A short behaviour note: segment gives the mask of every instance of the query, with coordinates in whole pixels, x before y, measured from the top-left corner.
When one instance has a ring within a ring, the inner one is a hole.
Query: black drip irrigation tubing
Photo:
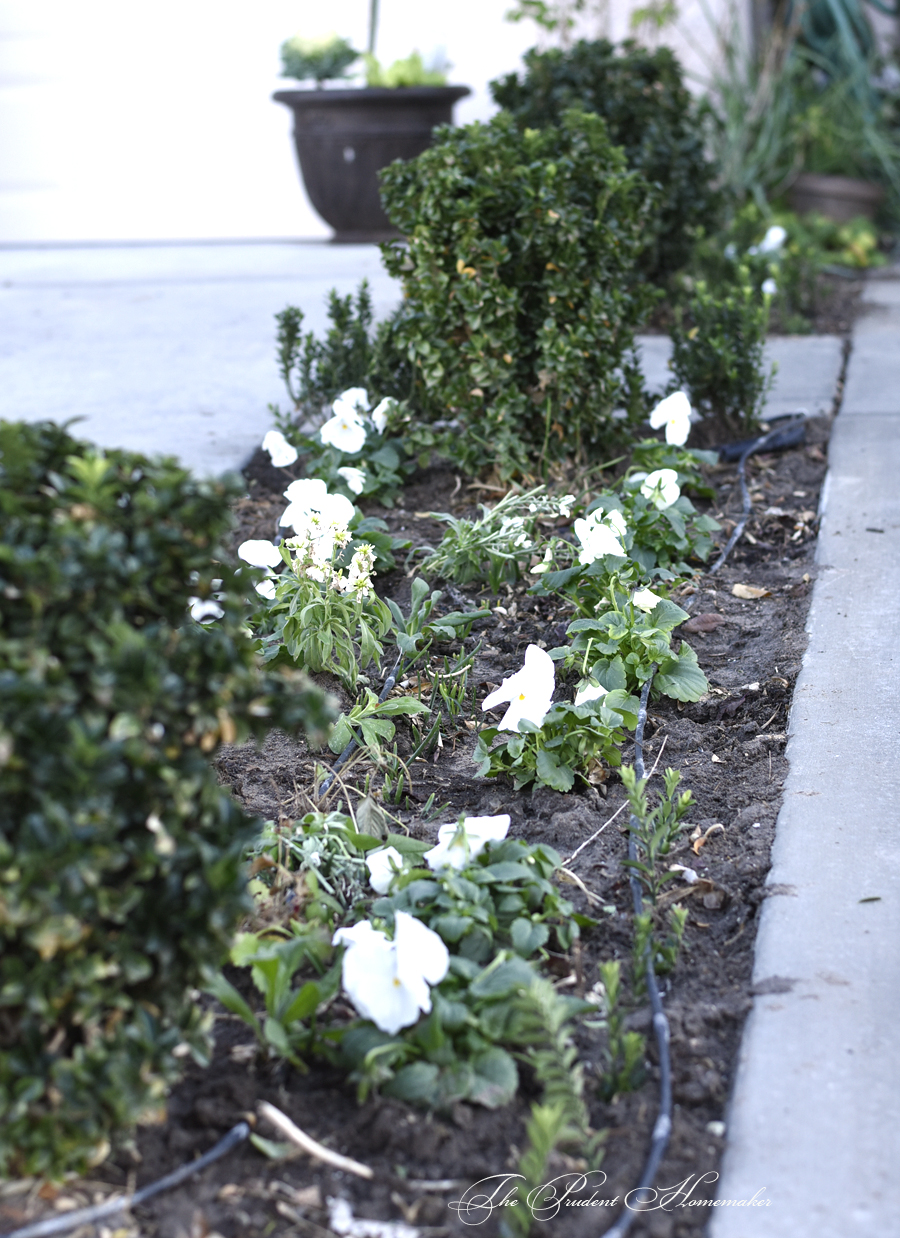
[[[246,1122],[240,1122],[235,1126],[205,1154],[130,1195],[120,1196],[97,1205],[52,1217],[0,1235],[0,1238],[47,1238],[51,1235],[60,1234],[85,1224],[91,1224],[141,1204],[159,1193],[175,1187],[221,1158],[249,1136],[250,1128]]]
[[[658,1115],[654,1127],[649,1152],[639,1184],[629,1192],[629,1197],[650,1188],[668,1144],[672,1123],[672,1086],[669,1026],[657,984],[652,939],[648,942],[646,957],[646,980],[653,1016],[653,1025],[659,1052],[660,1084],[660,1098]],[[649,693],[653,677],[652,673],[642,689],[635,739],[635,773],[639,779],[644,778],[643,735],[646,722]],[[604,1238],[624,1238],[637,1214],[627,1206],[619,1218],[605,1234]],[[643,897],[639,879],[632,868],[630,882],[635,915],[643,913]],[[633,812],[630,818],[628,853],[631,861],[637,860],[635,835],[639,824]]]
[[[335,777],[359,744],[358,738],[354,735],[345,747],[332,767],[328,776],[321,785],[318,793],[320,797],[324,795],[332,785]],[[379,698],[379,704],[383,703],[396,684],[402,661],[402,654],[397,659],[386,680]]]
[[[738,460],[738,476],[740,481],[743,503],[741,516],[720,556],[707,574],[712,575],[722,567],[732,549],[744,531],[751,512],[751,499],[745,473],[747,461],[751,455],[761,451],[782,449],[796,445],[802,441],[805,435],[805,423],[802,417],[791,420],[787,426],[778,427],[755,439],[731,445],[719,450],[723,460]]]
[[[646,978],[659,1054],[660,1080],[660,1103],[647,1160],[639,1183],[628,1195],[633,1195],[650,1189],[668,1144],[672,1123],[672,1085],[669,1024],[663,1008],[656,978],[651,940],[648,944],[646,960]],[[726,460],[737,461],[743,503],[741,517],[719,557],[709,571],[710,576],[720,569],[745,529],[752,507],[745,469],[750,456],[760,451],[784,449],[801,443],[805,436],[805,419],[801,415],[759,437],[720,449],[720,455]],[[656,666],[643,687],[635,736],[635,773],[639,779],[644,777],[643,738],[650,689]],[[637,1213],[626,1206],[621,1216],[605,1234],[603,1238],[625,1238]],[[643,913],[643,898],[639,880],[632,869],[630,883],[635,914]],[[628,852],[630,861],[637,859],[635,833],[639,823],[631,813]]]

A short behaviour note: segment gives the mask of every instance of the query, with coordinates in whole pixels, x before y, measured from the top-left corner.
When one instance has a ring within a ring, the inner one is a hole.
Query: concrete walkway
[[[383,272],[377,247],[267,242],[263,243],[21,248],[0,250],[0,417],[17,420],[84,418],[72,432],[106,446],[119,446],[148,453],[171,452],[197,472],[213,474],[242,466],[272,424],[268,403],[288,403],[275,363],[275,313],[289,304],[300,305],[306,316],[305,327],[321,335],[326,324],[325,298],[332,285],[343,295],[355,291],[363,276],[371,283],[376,314],[384,316],[398,300],[396,285]]]
[[[843,403],[832,436],[817,555],[818,572],[808,621],[809,643],[794,696],[786,755],[790,763],[757,941],[754,980],[758,993],[746,1027],[729,1117],[720,1200],[769,1199],[768,1207],[722,1207],[711,1225],[711,1238],[886,1238],[900,1233],[900,775],[896,735],[900,721],[900,607],[896,593],[900,570],[900,283],[900,278],[871,280],[865,293],[866,311],[856,325]]]
[[[399,287],[382,271],[378,247],[305,242],[21,248],[0,248],[0,418],[29,420],[83,418],[73,432],[107,446],[173,453],[195,471],[214,474],[243,466],[272,423],[268,403],[288,403],[275,364],[275,313],[289,303],[303,308],[306,328],[321,334],[326,324],[326,293],[334,285],[343,296],[355,290],[363,276],[371,282],[376,316],[385,316],[399,300]],[[771,340],[767,354],[779,366],[768,412],[829,411],[841,362],[841,344],[837,337]],[[639,338],[648,386],[662,390],[671,376],[666,364],[672,348],[667,336]]]
[[[900,700],[896,666],[900,637],[900,278],[872,280],[865,295],[868,309],[856,328],[843,406],[834,428],[809,626],[810,639],[791,714],[788,776],[757,947],[755,982],[759,992],[746,1029],[728,1124],[720,1200],[769,1199],[768,1207],[724,1207],[713,1214],[710,1238],[880,1238],[900,1233],[900,959],[900,781],[895,756]],[[172,453],[200,472],[241,467],[272,423],[266,404],[285,399],[274,361],[274,313],[289,302],[302,306],[309,327],[322,332],[326,290],[353,291],[363,275],[371,279],[377,313],[388,313],[398,295],[372,247],[264,243],[237,245],[0,249],[0,417],[18,419],[84,417],[75,431],[103,444]],[[771,340],[768,353],[780,366],[768,412],[830,411],[843,358],[838,337]],[[657,389],[667,382],[668,339],[645,336],[641,341],[646,378]]]

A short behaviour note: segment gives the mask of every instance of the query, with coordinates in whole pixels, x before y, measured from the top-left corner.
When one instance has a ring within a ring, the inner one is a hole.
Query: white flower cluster
[[[283,542],[293,553],[291,566],[296,575],[306,577],[345,593],[366,597],[371,589],[375,551],[367,542],[357,548],[346,571],[333,569],[333,557],[350,539],[349,524],[355,514],[354,504],[343,495],[329,494],[325,482],[315,477],[293,481],[283,493],[289,504],[278,521],[280,526],[293,528],[295,536]],[[257,592],[271,601],[276,595],[276,579],[273,569],[283,562],[280,550],[269,541],[251,539],[242,543],[238,550],[239,557],[251,565],[267,569],[267,578],[256,585]]]
[[[391,397],[385,397],[371,412],[368,391],[360,386],[344,390],[333,402],[332,415],[322,426],[319,432],[322,443],[352,456],[363,450],[370,425],[379,434],[384,434],[389,416],[396,403]],[[264,437],[262,446],[269,454],[274,467],[287,467],[298,459],[297,449],[289,443],[280,431],[270,430]],[[352,493],[356,495],[363,493],[368,475],[363,468],[347,465],[336,469]]]

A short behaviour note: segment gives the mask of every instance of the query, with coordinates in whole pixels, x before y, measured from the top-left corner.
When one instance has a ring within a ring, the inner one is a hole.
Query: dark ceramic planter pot
[[[874,219],[878,208],[885,196],[884,190],[878,185],[862,180],[842,176],[802,173],[795,181],[788,195],[791,207],[799,214],[814,211],[838,223],[845,223],[858,216]]]
[[[452,122],[453,103],[471,93],[468,87],[440,87],[374,88],[335,90],[289,90],[276,92],[272,98],[293,110],[295,146],[302,177],[311,202],[321,217],[334,229],[334,242],[381,241],[398,235],[381,207],[377,172],[395,159],[413,159],[430,145],[434,126]]]

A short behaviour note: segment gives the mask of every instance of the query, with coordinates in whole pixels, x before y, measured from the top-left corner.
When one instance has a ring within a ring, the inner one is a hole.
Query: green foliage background
[[[219,551],[237,482],[194,480],[172,460],[151,460],[123,451],[100,452],[51,424],[0,424],[0,1161],[0,1174],[60,1173],[89,1163],[148,1109],[159,1105],[189,1045],[202,1054],[204,1029],[189,995],[206,965],[220,962],[246,901],[241,852],[254,824],[218,784],[209,760],[216,747],[280,725],[290,729],[326,722],[323,697],[304,680],[262,675],[244,621],[244,587]],[[189,619],[188,596],[206,597],[215,591],[225,615],[209,627]]]

